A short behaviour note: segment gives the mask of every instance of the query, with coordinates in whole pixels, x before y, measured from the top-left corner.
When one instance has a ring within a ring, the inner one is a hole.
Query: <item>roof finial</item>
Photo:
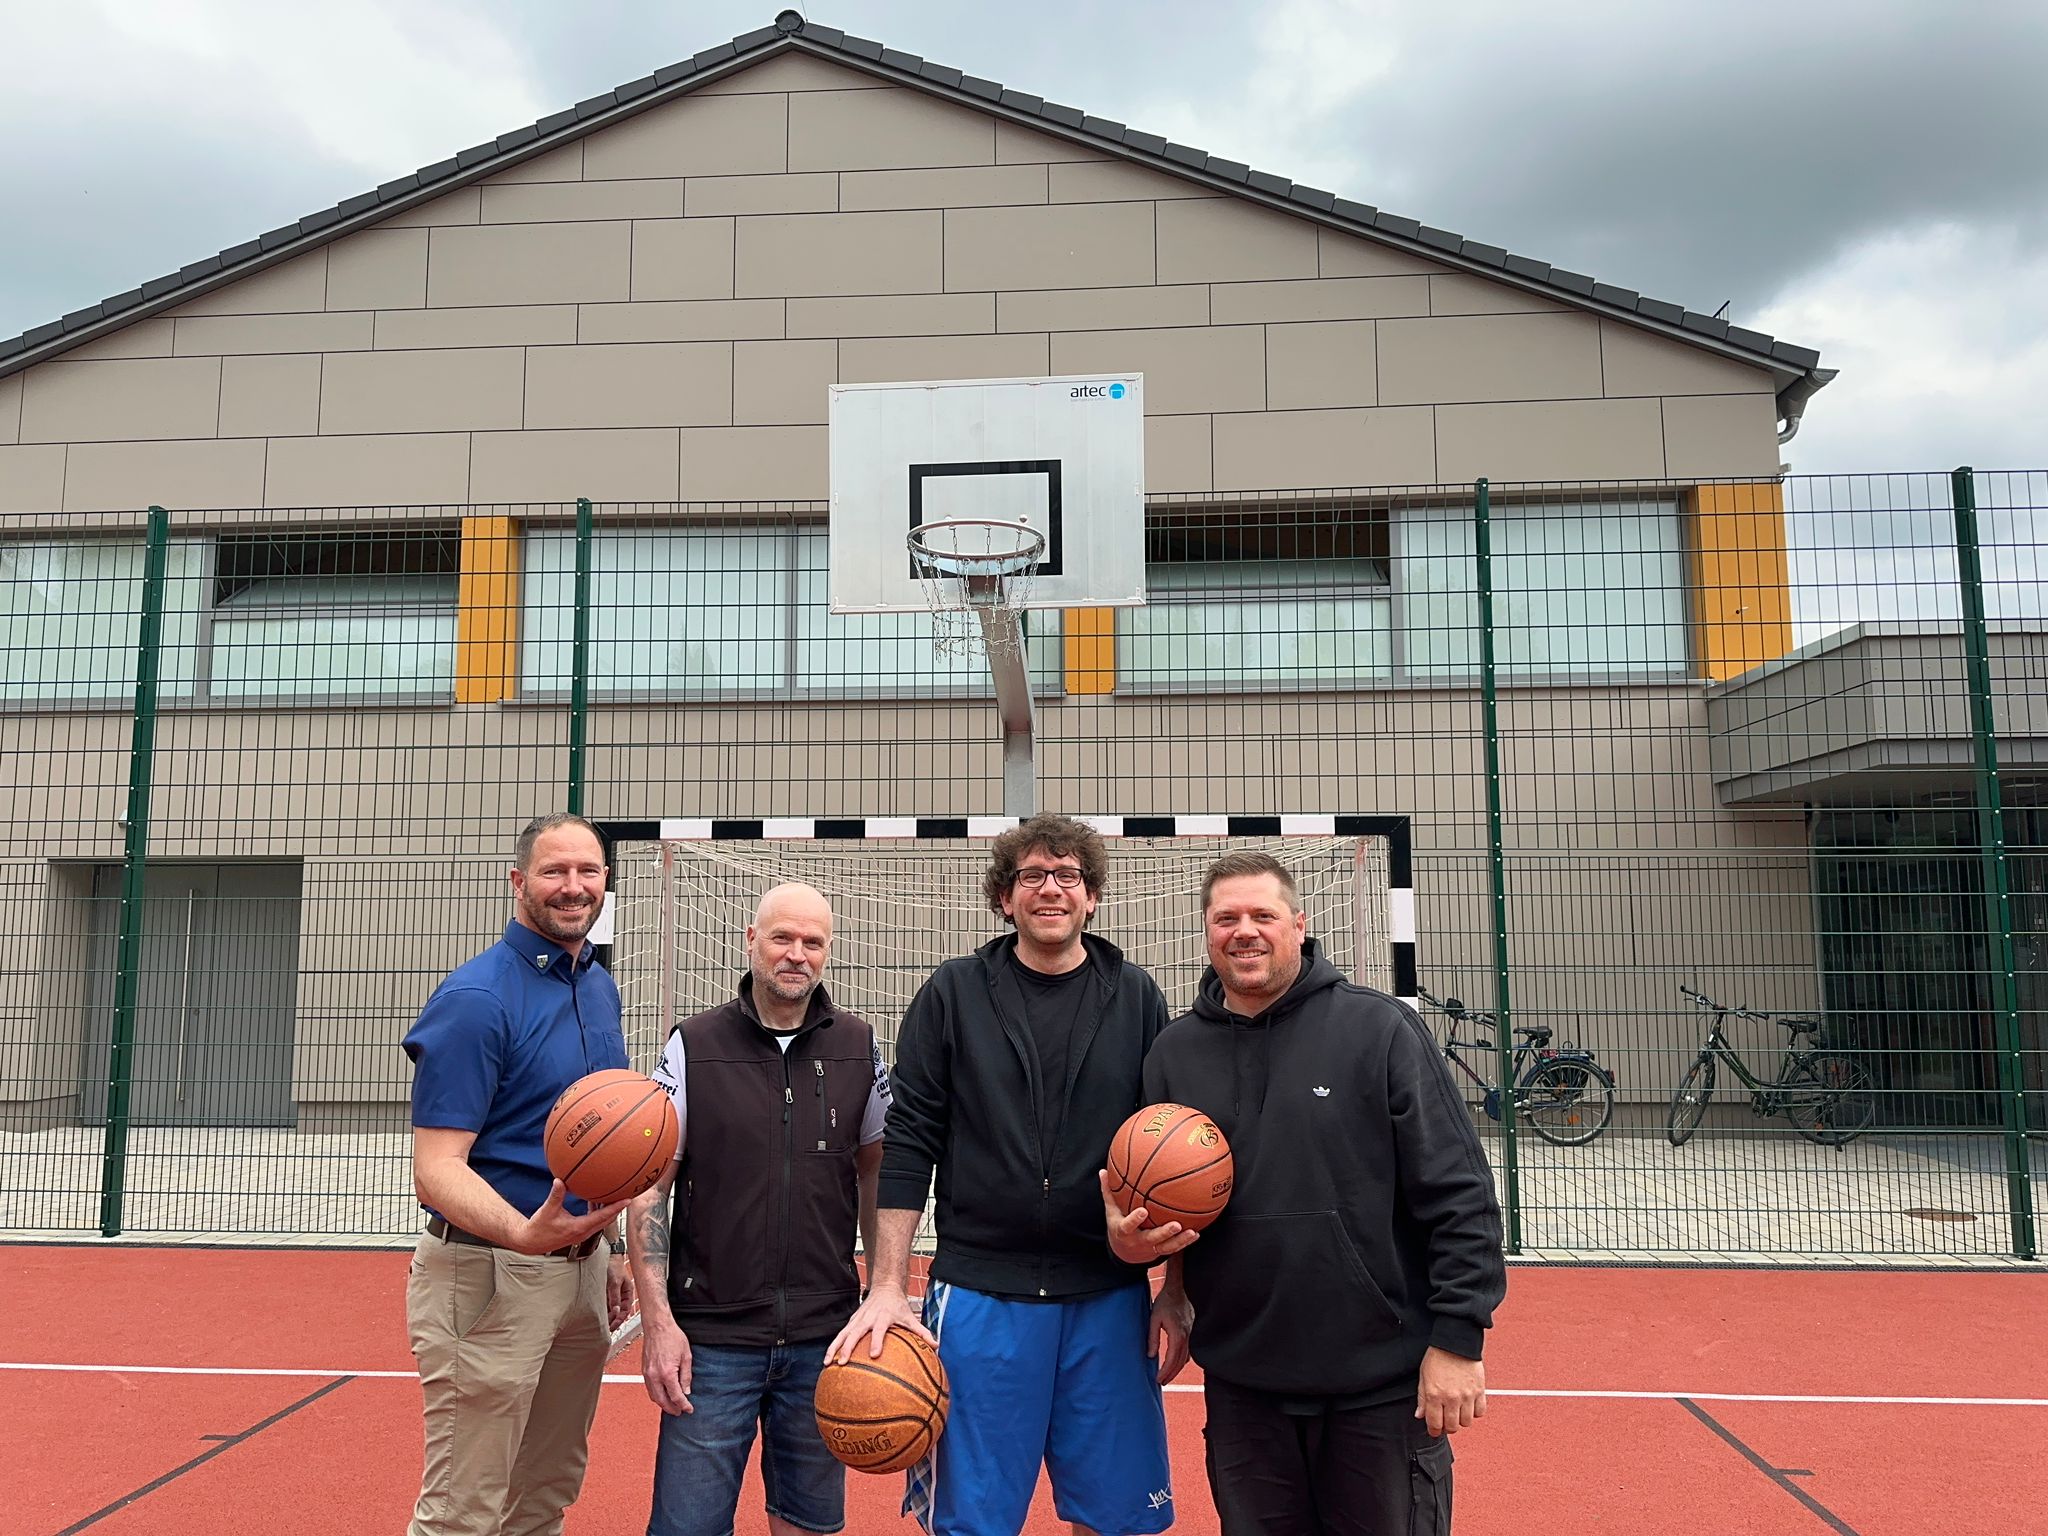
[[[785,35],[795,35],[804,31],[805,19],[801,13],[794,9],[787,9],[780,12],[775,19],[776,30]]]

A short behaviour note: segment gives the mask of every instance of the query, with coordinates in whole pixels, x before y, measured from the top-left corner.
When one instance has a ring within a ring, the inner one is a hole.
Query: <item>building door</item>
[[[1864,1053],[1885,1097],[1884,1119],[1899,1128],[1997,1127],[2005,1118],[2000,1083],[2001,1022],[1997,1010],[1974,812],[1923,805],[1886,811],[1837,809],[1816,816],[1816,876],[1829,1030],[1835,1041]],[[2030,1129],[2048,1129],[2048,813],[2039,807],[2007,808],[2006,830],[2021,1050],[2020,1069]]]
[[[130,1113],[132,1124],[159,1126],[290,1126],[296,1119],[291,1077],[296,1002],[301,871],[297,864],[150,864],[145,873],[143,940],[138,968]],[[116,974],[122,869],[111,864],[95,870],[90,1021],[82,1102],[87,1118],[104,1121]]]
[[[1971,850],[1974,828],[1967,814],[1934,808],[1901,808],[1895,811],[1835,810],[1820,813],[1816,827],[1816,868],[1826,1020],[1830,1041],[1861,1055],[1882,1092],[1878,1118],[1891,1128],[1907,1131],[1995,1127],[2000,1114],[1978,868]]]

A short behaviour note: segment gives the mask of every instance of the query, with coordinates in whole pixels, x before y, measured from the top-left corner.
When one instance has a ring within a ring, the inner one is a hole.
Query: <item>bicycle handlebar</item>
[[[1442,1012],[1455,1021],[1491,1027],[1497,1022],[1494,1014],[1486,1010],[1473,1008],[1454,998],[1440,1000],[1425,989],[1418,987],[1416,995],[1421,1001]]]
[[[1699,991],[1681,984],[1678,990],[1702,1011],[1711,1011],[1753,1021],[1771,1022],[1777,1017],[1771,1014],[1717,1003]]]

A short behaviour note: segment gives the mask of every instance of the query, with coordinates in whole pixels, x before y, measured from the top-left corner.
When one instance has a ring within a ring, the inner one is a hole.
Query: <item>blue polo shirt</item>
[[[452,972],[434,991],[401,1044],[415,1065],[411,1113],[413,1126],[476,1132],[467,1162],[513,1207],[529,1216],[545,1202],[553,1180],[542,1151],[546,1115],[565,1088],[588,1072],[629,1066],[622,1030],[620,994],[611,975],[594,963],[591,945],[574,962],[561,948],[516,921],[507,924],[502,941]],[[580,1215],[588,1206],[570,1196],[567,1209]]]

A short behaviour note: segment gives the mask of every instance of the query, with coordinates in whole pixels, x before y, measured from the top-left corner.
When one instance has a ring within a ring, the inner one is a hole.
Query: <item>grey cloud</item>
[[[2039,86],[2048,58],[2048,9],[1997,3],[1955,11],[1897,0],[1846,11],[1837,6],[1736,8],[1734,25],[1671,26],[1667,35],[1549,39],[1532,22],[1529,35],[1476,46],[1449,70],[1411,71],[1349,112],[1341,128],[1396,179],[1359,195],[1459,231],[1701,309],[1733,298],[1737,317],[1754,314],[1796,276],[1873,233],[1935,221],[2022,221],[2035,241],[2048,231],[2039,211],[2048,203],[2048,96]]]
[[[1433,18],[1404,21],[1398,67],[1334,114],[1273,122],[1259,154],[1228,141],[1230,121],[1241,122],[1270,21],[1249,5],[1139,1],[1115,7],[1060,0],[1026,11],[893,0],[804,7],[815,19],[1141,127],[1157,128],[1158,102],[1182,103],[1185,121],[1220,124],[1199,146],[1293,175],[1309,160],[1354,164],[1354,176],[1332,190],[1699,309],[1733,298],[1739,320],[1843,246],[1872,233],[1934,219],[2015,223],[2035,242],[2048,238],[2048,95],[2037,86],[2048,51],[2048,9],[2011,0],[1953,13],[1903,0],[1787,7],[1732,0],[1713,14],[1644,7],[1630,29],[1515,9],[1487,30]],[[0,166],[0,205],[29,211],[35,237],[0,250],[0,335],[41,322],[414,168],[396,164],[368,177],[265,125],[149,116],[141,104],[130,116],[102,113],[82,135],[64,122],[57,154]],[[564,106],[771,20],[776,6],[725,0],[683,7],[605,0],[585,5],[467,0],[475,18],[515,40],[543,102]],[[465,146],[421,145],[418,164]],[[519,125],[483,125],[478,140]]]
[[[153,132],[147,121],[108,121],[87,134],[70,135],[61,156],[13,156],[0,166],[0,205],[25,214],[0,253],[0,336],[17,334],[284,224],[364,189],[361,171],[325,159],[313,145],[273,134],[260,142],[228,125],[190,126],[175,134]]]

